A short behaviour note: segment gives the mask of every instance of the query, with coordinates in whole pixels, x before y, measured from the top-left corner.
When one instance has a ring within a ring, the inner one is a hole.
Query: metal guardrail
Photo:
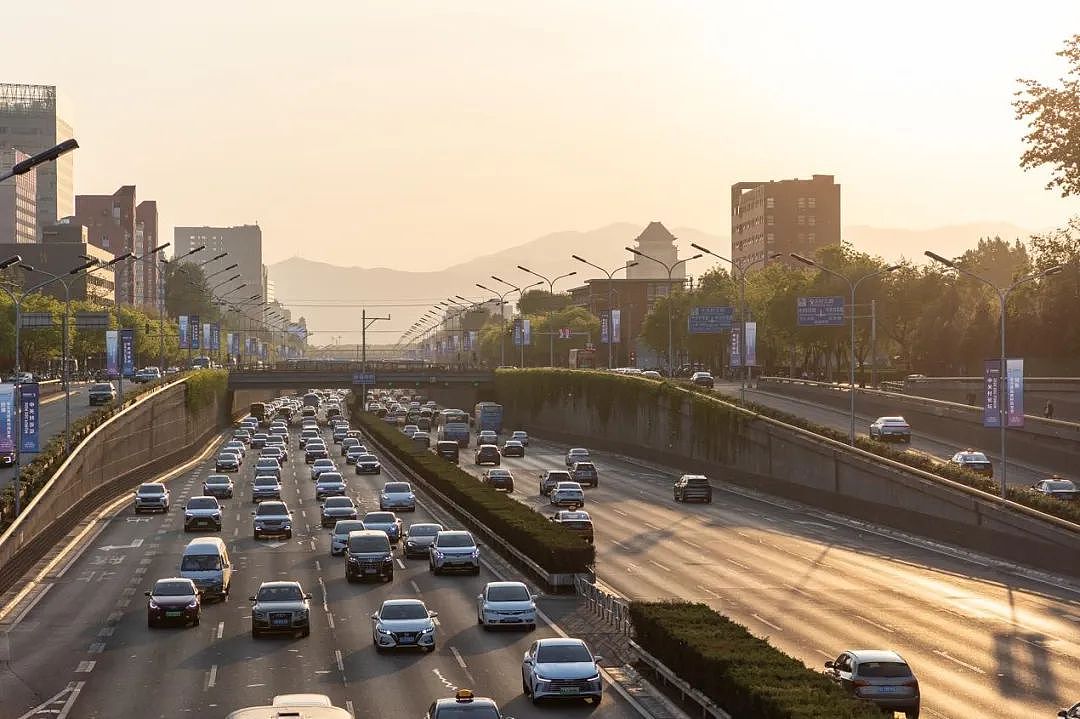
[[[700,691],[695,689],[684,680],[671,671],[666,665],[635,642],[630,640],[630,648],[640,661],[646,665],[667,684],[678,689],[684,701],[689,700],[700,706],[702,719],[710,717],[717,719],[732,719],[731,715],[726,712]]]
[[[576,575],[574,584],[577,594],[583,598],[590,611],[625,636],[632,636],[632,625],[630,620],[629,603],[623,598],[605,591],[581,575]]]

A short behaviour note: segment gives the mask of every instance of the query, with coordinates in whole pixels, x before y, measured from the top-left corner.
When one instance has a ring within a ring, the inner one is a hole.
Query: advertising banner
[[[39,421],[39,404],[40,396],[38,383],[29,383],[20,385],[21,423],[20,446],[20,453],[35,453],[40,452]]]
[[[235,354],[233,351],[233,333],[227,332],[225,337],[226,343],[226,350],[229,355]]]
[[[207,351],[212,350],[211,339],[211,327],[210,323],[203,323],[201,327],[201,348]]]
[[[600,340],[600,344],[606,344],[609,342],[608,317],[604,316],[605,317],[601,317]]]
[[[532,344],[531,339],[531,320],[526,318],[522,322],[522,344],[529,346]]]
[[[106,367],[108,375],[114,378],[119,376],[119,358],[118,354],[119,346],[119,334],[117,330],[107,330],[105,334],[106,356]]]
[[[246,354],[253,355],[257,354],[258,347],[257,346],[257,338],[249,337],[247,340],[247,345]]]
[[[220,351],[220,323],[211,323],[210,330],[210,349],[214,351]]]
[[[15,385],[11,383],[1,383],[0,388],[0,455],[6,455],[14,453],[15,414]]]
[[[236,355],[240,355],[240,333],[230,333],[231,335],[230,346],[232,354]]]
[[[611,326],[613,343],[617,344],[621,342],[621,309],[615,309],[611,311]]]
[[[1006,415],[1008,427],[1024,427],[1023,374],[1023,359],[1006,359]]]
[[[189,318],[187,315],[180,315],[178,319],[178,333],[179,349],[190,349],[190,341]]]
[[[688,316],[688,330],[690,334],[717,334],[731,329],[734,311],[733,307],[727,306],[716,306],[712,307],[692,307]]]
[[[746,349],[746,365],[752,367],[757,366],[756,357],[756,322],[747,322],[745,325]]]
[[[265,342],[260,342],[260,358],[264,361],[268,360],[269,349],[269,345]]]
[[[1000,385],[1001,371],[999,359],[984,360],[984,367],[983,402],[984,407],[983,426],[989,428],[995,428],[1000,427]]]
[[[743,367],[742,356],[741,327],[737,324],[732,326],[730,334],[730,367]]]
[[[469,349],[471,350],[476,348],[478,344],[478,338],[479,330],[469,330],[468,335]]]
[[[191,315],[189,318],[189,327],[190,331],[189,340],[189,347],[192,349],[200,349],[202,346],[200,342],[201,338],[201,326],[198,315]]]
[[[845,318],[845,302],[843,296],[829,296],[825,297],[797,297],[797,325],[802,326],[843,326]]]
[[[121,371],[124,377],[133,377],[135,372],[134,341],[134,329],[119,329],[120,355],[120,359]]]
[[[522,346],[522,322],[521,318],[516,318],[513,323],[512,336],[513,346]]]

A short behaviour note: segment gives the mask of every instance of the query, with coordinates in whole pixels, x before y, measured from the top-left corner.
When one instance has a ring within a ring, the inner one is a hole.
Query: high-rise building
[[[0,83],[0,149],[15,148],[31,156],[73,137],[71,126],[59,116],[56,86]],[[74,153],[68,153],[53,161],[37,167],[36,192],[37,232],[36,239],[40,240],[43,228],[54,224],[61,218],[75,214],[73,177]]]
[[[87,226],[89,243],[116,255],[120,255],[129,252],[139,253],[136,243],[136,189],[134,185],[121,187],[112,195],[77,195],[74,222]],[[118,303],[131,304],[142,304],[142,296],[136,293],[136,289],[141,289],[145,262],[119,262],[116,274],[116,298]]]
[[[138,203],[136,207],[136,254],[142,257],[159,245],[158,220],[158,209],[156,201],[150,200],[145,200]],[[136,295],[140,304],[148,306],[157,306],[160,300],[159,289],[157,279],[158,272],[150,268],[150,261],[158,262],[160,257],[156,257],[151,260],[137,264],[141,265],[141,272],[137,273],[139,284]]]
[[[788,180],[761,182],[740,182],[731,186],[731,260],[744,267],[762,266],[770,262],[773,255],[782,255],[776,261],[791,262],[790,252],[812,257],[818,249],[840,244],[840,185],[834,181],[834,175],[815,175],[809,180]]]
[[[89,243],[87,230],[83,225],[74,223],[64,223],[47,226],[43,230],[42,242],[18,244],[0,244],[0,255],[20,254],[24,262],[44,272],[65,277],[71,300],[93,300],[99,302],[114,302],[114,268],[105,266],[115,255]],[[43,286],[40,291],[65,300],[68,296],[63,284],[55,282]],[[91,272],[69,275],[70,270],[85,264],[87,257],[98,260],[100,265]],[[23,281],[28,285],[38,284],[49,275],[28,272],[23,274]]]
[[[36,167],[27,172],[0,183],[0,243],[29,244],[37,241],[36,187]],[[9,171],[14,164],[28,158],[26,154],[15,148],[0,149],[0,171]]]
[[[237,268],[214,277],[209,282],[211,287],[238,273],[242,277],[218,291],[226,292],[240,283],[245,283],[244,291],[237,295],[248,296],[258,294],[263,298],[265,288],[262,258],[262,235],[259,225],[244,225],[232,227],[175,227],[173,248],[176,255],[181,255],[201,245],[206,247],[192,261],[204,261],[227,251],[227,257],[204,267],[204,272],[208,275],[235,263]]]

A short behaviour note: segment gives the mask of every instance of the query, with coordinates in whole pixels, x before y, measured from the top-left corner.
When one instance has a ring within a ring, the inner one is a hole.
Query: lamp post
[[[164,350],[164,319],[165,297],[165,282],[164,265],[167,261],[163,258],[160,262],[153,261],[156,255],[172,244],[167,242],[153,249],[142,258],[143,261],[150,260],[149,265],[155,273],[155,285],[158,291],[159,329],[159,360],[158,364],[162,385],[165,381]],[[186,253],[174,259],[174,260],[189,256],[203,249],[206,245],[200,245]]]
[[[1006,321],[1007,301],[1010,294],[1021,285],[1049,276],[1059,274],[1063,269],[1063,265],[1057,265],[1042,271],[1030,274],[1020,278],[1007,287],[1000,287],[988,279],[961,267],[954,261],[930,251],[924,251],[925,256],[960,274],[970,277],[990,287],[999,299],[1000,325],[1000,344],[998,390],[998,417],[1000,440],[1001,464],[1000,497],[1006,498],[1007,477],[1007,449],[1006,438],[1007,434],[1006,387]]]
[[[554,283],[561,279],[567,278],[576,275],[576,270],[550,279],[519,264],[517,268],[540,279],[548,284],[551,306],[549,310],[549,325],[554,315]],[[550,366],[554,368],[554,328],[549,326]]]
[[[613,275],[621,270],[626,270],[638,264],[636,261],[628,263],[609,271],[573,253],[571,257],[576,260],[592,267],[607,275],[608,285],[608,365],[609,369],[613,367],[613,352],[614,336],[613,311],[613,285],[612,283]]]
[[[666,270],[668,282],[668,295],[667,300],[668,316],[667,320],[668,328],[668,348],[667,352],[668,376],[674,377],[673,362],[672,325],[672,308],[673,302],[671,285],[673,272],[679,265],[702,257],[700,253],[696,255],[676,261],[670,265],[656,258],[646,254],[639,250],[626,246],[625,249],[635,255],[650,260],[659,264]]]
[[[68,139],[54,146],[14,164],[8,173],[0,174],[0,181],[25,174],[38,165],[55,160],[61,156],[79,147],[78,142],[74,139]]]
[[[865,280],[887,274],[901,268],[901,265],[891,265],[879,270],[854,279],[848,277],[817,262],[796,253],[790,253],[791,258],[842,280],[848,284],[850,291],[850,341],[849,364],[849,391],[850,395],[849,426],[849,445],[855,446],[855,327],[856,293],[858,286]]]

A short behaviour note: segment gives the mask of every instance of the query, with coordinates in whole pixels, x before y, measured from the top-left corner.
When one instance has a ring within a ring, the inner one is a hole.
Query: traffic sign
[[[733,320],[733,308],[729,306],[718,306],[716,307],[692,307],[688,317],[688,329],[690,334],[711,334],[720,333],[731,329]]]
[[[797,297],[797,325],[802,326],[842,326],[845,321],[845,299],[841,296],[828,296],[824,297]]]
[[[109,317],[108,313],[102,312],[84,312],[80,311],[75,313],[75,325],[77,329],[107,329],[109,324]]]
[[[352,382],[353,385],[374,385],[376,382],[376,377],[374,373],[354,372]]]
[[[51,312],[27,312],[21,314],[21,327],[25,328],[46,327],[51,327],[53,323],[53,316]]]

